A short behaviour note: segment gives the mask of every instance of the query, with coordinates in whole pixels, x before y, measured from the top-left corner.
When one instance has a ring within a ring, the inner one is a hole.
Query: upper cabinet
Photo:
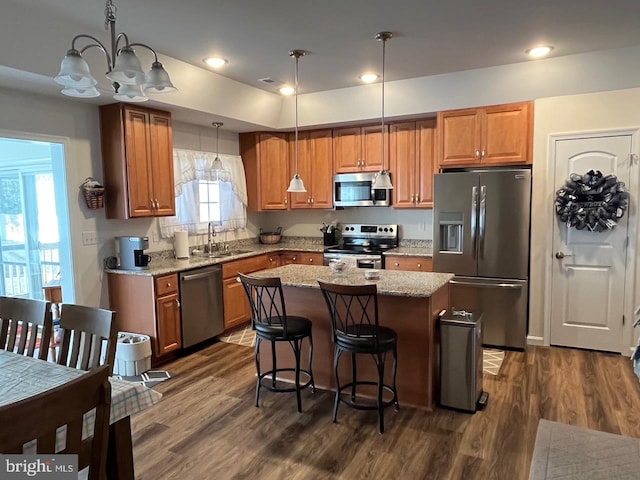
[[[101,140],[106,200],[106,217],[122,219],[141,217],[168,216],[175,215],[175,203],[173,165],[173,149],[171,119],[170,113],[127,104],[113,104],[100,107]]]
[[[382,137],[380,124],[363,127],[353,127],[333,129],[333,148],[335,173],[349,173],[367,171],[379,171],[382,166]],[[389,149],[388,126],[385,126],[385,158],[388,158]]]
[[[298,132],[298,143],[299,161],[298,172],[305,185],[307,193],[290,193],[290,209],[307,209],[311,208],[322,209],[333,208],[333,176],[332,145],[332,131],[328,129],[308,132]],[[290,167],[291,176],[296,172],[296,151],[295,134],[289,134]]]
[[[393,185],[393,208],[433,208],[433,177],[435,166],[435,152],[436,124],[435,119],[413,122],[404,122],[391,125],[390,142],[390,166]]]
[[[532,162],[533,102],[519,103],[441,112],[438,113],[439,148],[438,157],[440,167],[524,164]]]
[[[289,148],[286,133],[278,133],[253,132],[240,134],[240,151],[245,168],[248,196],[248,211],[285,210],[289,209],[289,194],[287,190],[290,181],[289,166]]]

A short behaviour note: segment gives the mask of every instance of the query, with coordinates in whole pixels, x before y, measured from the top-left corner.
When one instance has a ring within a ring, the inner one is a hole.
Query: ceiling
[[[294,63],[287,53],[292,49],[304,49],[310,54],[300,60],[300,92],[306,93],[330,90],[359,85],[358,75],[368,70],[380,73],[382,48],[373,36],[379,31],[390,30],[395,37],[387,43],[386,79],[392,81],[529,61],[523,51],[537,44],[550,44],[555,46],[552,56],[562,56],[640,44],[640,33],[637,22],[640,12],[640,2],[635,0],[542,0],[527,2],[508,0],[402,0],[398,1],[364,0],[283,1],[245,0],[113,0],[118,8],[117,29],[128,34],[131,41],[147,43],[161,53],[202,68],[204,58],[215,54],[228,58],[229,64],[217,73],[242,83],[269,91],[276,91],[275,87],[258,82],[259,78],[270,77],[283,83],[292,82]],[[60,47],[60,59],[76,33],[92,33],[106,42],[109,36],[102,30],[105,0],[8,0],[17,5],[47,15],[54,26],[57,19],[77,26],[77,31],[68,31],[69,43]]]

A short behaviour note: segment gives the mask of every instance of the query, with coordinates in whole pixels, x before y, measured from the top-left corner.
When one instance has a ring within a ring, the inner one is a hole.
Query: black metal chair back
[[[250,303],[252,326],[259,333],[267,329],[271,334],[274,330],[282,330],[282,336],[286,338],[288,336],[287,325],[287,316],[283,293],[280,278],[276,277],[270,278],[257,278],[239,273],[239,277],[242,283]]]
[[[347,348],[359,350],[358,346],[377,349],[378,311],[377,289],[376,284],[352,286],[329,283],[318,281],[330,313],[334,342]]]

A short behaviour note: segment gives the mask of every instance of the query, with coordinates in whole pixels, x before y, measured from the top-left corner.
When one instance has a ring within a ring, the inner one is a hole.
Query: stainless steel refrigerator
[[[451,282],[451,308],[483,313],[484,345],[521,349],[525,348],[527,327],[530,219],[531,201],[531,171],[526,169],[478,170],[435,174],[434,193],[434,238],[433,269],[437,272],[450,272],[456,275]]]

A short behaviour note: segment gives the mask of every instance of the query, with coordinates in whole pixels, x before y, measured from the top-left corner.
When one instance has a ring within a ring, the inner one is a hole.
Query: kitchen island
[[[313,324],[313,339],[314,349],[312,366],[317,388],[335,390],[333,367],[334,348],[332,343],[330,319],[327,307],[319,287],[318,280],[349,285],[376,284],[378,289],[379,323],[394,329],[398,336],[398,359],[397,386],[400,405],[410,405],[431,410],[437,400],[437,389],[439,382],[439,345],[437,329],[437,319],[440,312],[449,307],[449,280],[454,276],[450,274],[380,270],[379,280],[364,280],[365,269],[349,269],[345,275],[334,275],[328,266],[287,265],[253,273],[253,277],[281,277],[288,315],[299,315],[309,318]],[[372,357],[362,355],[358,357],[358,379],[377,379]],[[292,349],[283,342],[278,348],[278,365],[294,365]],[[346,354],[340,362],[340,376],[344,383],[351,375],[350,357]],[[265,371],[271,368],[270,348],[261,348],[261,369]],[[385,371],[386,381],[390,381],[392,358],[389,354]],[[307,356],[306,341],[302,355],[302,368],[305,368]]]

